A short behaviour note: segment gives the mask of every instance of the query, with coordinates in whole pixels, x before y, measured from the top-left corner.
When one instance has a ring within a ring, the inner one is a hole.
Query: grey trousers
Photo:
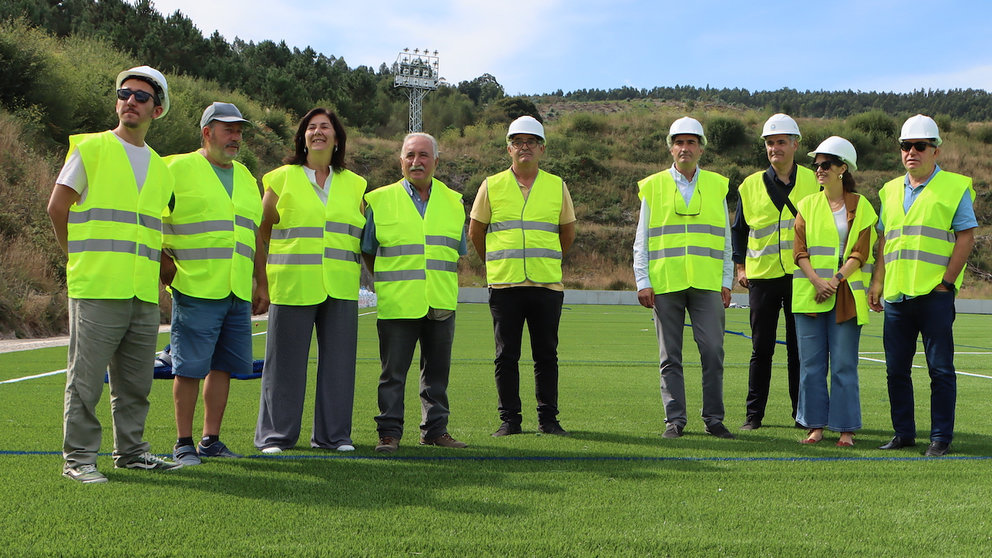
[[[80,299],[69,298],[69,327],[70,331],[64,400],[64,430],[63,453],[66,463],[73,467],[85,464],[95,464],[101,444],[102,430],[95,410],[104,389],[104,376],[109,370],[115,463],[122,465],[149,449],[149,444],[142,439],[149,406],[148,396],[153,382],[154,361],[160,318],[158,306],[135,298],[122,300]]]
[[[425,439],[433,439],[446,433],[449,413],[447,390],[449,376],[451,350],[455,328],[455,317],[453,313],[445,320],[415,319],[381,319],[377,321],[382,369],[378,389],[378,402],[380,413],[375,419],[380,437],[401,438],[403,433],[405,384],[416,344],[420,342],[420,382],[419,391],[422,409],[421,436]]]
[[[666,423],[676,424],[684,427],[687,421],[684,373],[682,363],[683,333],[686,310],[690,317],[694,339],[699,350],[702,369],[702,420],[708,426],[722,422],[724,418],[723,379],[725,313],[720,292],[690,288],[682,291],[655,295],[654,311],[660,358],[661,393],[666,415]]]
[[[358,302],[353,300],[342,300],[329,297],[319,304],[308,306],[270,305],[265,357],[262,377],[258,419],[254,439],[255,446],[260,449],[273,446],[288,449],[294,447],[300,435],[307,381],[307,373],[312,332],[315,326],[318,352],[314,420],[310,445],[314,447],[333,449],[345,444],[352,444],[351,435],[357,352]]]

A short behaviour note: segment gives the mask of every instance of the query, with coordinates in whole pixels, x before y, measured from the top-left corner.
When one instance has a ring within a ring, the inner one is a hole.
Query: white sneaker
[[[355,447],[353,445],[347,444],[342,444],[336,448],[337,451],[342,452],[350,452],[355,451]]]
[[[262,449],[261,452],[265,454],[277,454],[282,452],[283,451],[280,447],[274,446],[270,446]]]
[[[63,476],[73,480],[84,484],[95,483],[104,483],[108,480],[103,474],[98,471],[95,465],[91,464],[84,464],[72,467],[65,463],[63,470]]]
[[[124,464],[115,464],[115,468],[141,469],[144,470],[169,470],[181,468],[182,464],[164,459],[146,451],[142,454],[132,459],[128,462]]]

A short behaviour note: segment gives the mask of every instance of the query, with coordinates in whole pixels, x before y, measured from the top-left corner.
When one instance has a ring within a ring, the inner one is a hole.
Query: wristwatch
[[[842,281],[845,279],[843,275],[839,272],[837,272],[834,277],[840,281]]]
[[[941,279],[941,285],[947,289],[949,291],[953,293],[956,293],[956,288],[954,283],[950,282],[945,279]]]

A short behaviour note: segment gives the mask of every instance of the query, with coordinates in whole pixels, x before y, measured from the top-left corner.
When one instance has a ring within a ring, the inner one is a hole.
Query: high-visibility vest
[[[668,169],[650,176],[638,182],[639,196],[646,201],[650,212],[647,243],[649,260],[649,276],[652,288],[658,294],[682,291],[690,287],[704,290],[721,291],[722,285],[727,219],[724,204],[728,190],[728,179],[716,173],[700,170],[693,196],[687,205]]]
[[[70,206],[68,218],[68,261],[66,269],[69,298],[112,299],[128,299],[134,297],[146,302],[157,304],[159,297],[159,277],[162,236],[161,216],[173,193],[172,177],[162,159],[152,150],[146,179],[139,193],[132,168],[124,147],[112,131],[70,136],[69,154],[78,149],[83,162],[88,184],[86,196],[80,203]]]
[[[237,161],[233,161],[233,190],[230,196],[208,160],[199,151],[166,157],[165,161],[173,175],[175,186],[175,208],[163,216],[163,247],[170,250],[178,269],[171,285],[183,294],[204,299],[222,299],[233,293],[239,299],[251,302],[255,246],[255,235],[262,216],[261,198],[256,181],[249,170]]]
[[[528,279],[536,283],[557,283],[562,281],[561,261],[562,257],[559,223],[563,199],[563,182],[561,178],[540,170],[525,200],[513,173],[509,169],[487,178],[487,186],[492,215],[486,234],[486,257],[487,279],[489,284],[521,283]]]
[[[263,186],[278,195],[276,207],[280,221],[273,225],[266,267],[270,302],[283,305],[302,306],[318,304],[330,297],[342,300],[357,300],[361,273],[360,244],[365,218],[359,207],[367,184],[365,179],[347,170],[334,171],[326,204],[322,202],[301,165],[285,165],[263,175]]]
[[[379,246],[375,256],[374,275],[377,297],[378,315],[380,319],[412,319],[425,317],[429,309],[454,310],[457,304],[458,288],[457,263],[465,220],[465,212],[461,194],[451,190],[434,178],[424,216],[420,215],[402,181],[366,193],[365,199],[372,209],[376,236]]]
[[[745,271],[748,279],[771,279],[793,273],[796,268],[793,257],[794,225],[795,217],[785,203],[780,211],[774,204],[768,194],[763,177],[765,170],[748,176],[742,183],[739,189],[740,203],[749,227],[749,233],[745,261]],[[820,187],[812,170],[797,165],[796,182],[788,196],[793,206],[806,197],[819,191]]]
[[[905,186],[904,177],[894,179],[885,184],[879,193],[882,209],[882,218],[885,238],[884,249],[885,274],[883,288],[883,299],[896,300],[903,296],[918,296],[929,293],[942,281],[955,243],[956,235],[952,228],[952,219],[966,191],[974,202],[975,196],[971,178],[942,170],[937,172],[915,200],[908,212],[904,211]],[[960,288],[964,274],[964,268],[955,280],[955,288]]]
[[[806,223],[806,241],[810,264],[818,277],[828,280],[835,276],[843,262],[847,260],[862,231],[870,229],[870,246],[874,246],[877,236],[874,225],[877,221],[877,214],[865,197],[859,195],[856,213],[848,234],[844,253],[839,255],[840,239],[835,220],[826,195],[820,192],[803,199],[797,206]],[[836,305],[836,295],[820,303],[815,302],[816,288],[798,265],[793,276],[792,313],[820,313],[829,311]],[[868,324],[869,310],[867,300],[867,292],[870,282],[874,256],[869,252],[868,257],[861,267],[853,271],[842,284],[842,288],[849,288],[854,296],[858,325]]]

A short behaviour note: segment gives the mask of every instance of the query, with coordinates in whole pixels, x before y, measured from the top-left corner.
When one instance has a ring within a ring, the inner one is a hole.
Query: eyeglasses
[[[815,171],[822,169],[824,171],[828,171],[834,166],[838,166],[844,163],[832,160],[826,160],[819,163],[815,162],[811,164],[812,169]]]
[[[933,143],[925,141],[915,141],[917,142],[902,141],[900,144],[900,149],[905,152],[909,152],[913,148],[915,148],[917,152],[922,152],[926,151],[927,147],[935,148],[938,146]]]
[[[154,98],[154,94],[139,90],[133,90],[125,88],[121,88],[116,91],[118,99],[122,101],[128,101],[132,95],[138,103],[145,103]]]
[[[525,146],[532,149],[541,144],[540,140],[534,138],[530,138],[526,140],[515,139],[510,142],[513,148],[518,149]]]

